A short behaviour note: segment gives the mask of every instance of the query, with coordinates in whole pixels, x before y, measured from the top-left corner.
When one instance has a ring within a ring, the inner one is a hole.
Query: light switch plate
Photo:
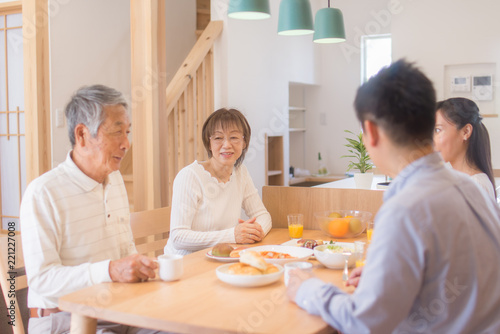
[[[58,108],[57,110],[56,108],[56,126],[57,128],[61,128],[64,127],[65,123],[65,120],[64,111]]]

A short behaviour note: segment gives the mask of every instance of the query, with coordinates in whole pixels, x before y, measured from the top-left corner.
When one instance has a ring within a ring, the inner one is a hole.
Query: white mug
[[[288,286],[290,275],[289,277],[289,272],[294,269],[300,269],[308,272],[312,272],[312,263],[308,262],[289,262],[291,263],[286,263],[284,267],[284,281],[286,286]]]
[[[164,281],[172,281],[180,279],[183,274],[183,255],[174,255],[164,254],[159,256],[158,255],[159,274],[160,278]]]

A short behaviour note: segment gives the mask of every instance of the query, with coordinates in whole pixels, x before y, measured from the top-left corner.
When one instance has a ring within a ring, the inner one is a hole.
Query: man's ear
[[[75,145],[77,146],[84,147],[86,146],[86,142],[89,135],[87,127],[83,124],[81,123],[77,125],[76,126],[74,130],[75,140]]]
[[[380,139],[380,135],[379,131],[380,131],[376,123],[373,122],[369,120],[365,120],[363,123],[364,136],[363,137],[365,145],[372,147],[377,145]]]

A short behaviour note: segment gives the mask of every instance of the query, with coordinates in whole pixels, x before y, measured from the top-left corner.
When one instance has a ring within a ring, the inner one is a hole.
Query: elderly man
[[[446,168],[441,157],[433,148],[433,134],[435,119],[435,92],[429,79],[410,63],[399,61],[382,70],[359,89],[355,101],[356,114],[364,129],[363,142],[378,168],[395,179],[384,195],[384,202],[375,219],[375,228],[372,241],[368,251],[365,268],[354,271],[349,284],[358,286],[352,295],[346,294],[336,287],[314,278],[308,278],[300,272],[291,273],[288,291],[289,297],[308,312],[319,315],[332,326],[346,333],[500,333],[500,261],[500,210],[492,198],[476,186],[469,176]]]
[[[126,191],[119,169],[121,161],[130,145],[128,138],[131,126],[127,112],[127,103],[121,93],[109,87],[96,85],[79,89],[66,107],[69,137],[73,148],[68,154],[65,161],[55,168],[31,182],[23,197],[20,218],[26,270],[29,284],[28,306],[36,310],[36,316],[29,321],[29,333],[61,333],[69,331],[71,314],[58,310],[58,298],[73,291],[101,282],[139,282],[155,277],[156,264],[152,259],[138,254],[134,245],[129,220],[129,207]],[[99,333],[153,333],[145,330],[98,321]]]

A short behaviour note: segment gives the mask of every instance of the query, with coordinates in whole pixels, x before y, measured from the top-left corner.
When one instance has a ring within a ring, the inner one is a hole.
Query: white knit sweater
[[[229,181],[225,183],[221,183],[215,178],[196,161],[181,170],[174,179],[170,231],[170,237],[164,250],[167,254],[188,254],[192,252],[213,246],[218,243],[235,243],[234,229],[237,224],[243,209],[248,217],[256,217],[256,220],[262,227],[266,235],[272,227],[271,218],[260,198],[246,167],[242,165],[234,169]]]

